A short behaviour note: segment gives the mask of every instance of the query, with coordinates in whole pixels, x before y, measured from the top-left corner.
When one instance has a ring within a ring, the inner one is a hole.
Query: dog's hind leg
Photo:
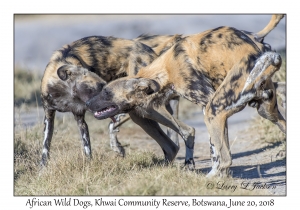
[[[119,133],[119,129],[121,125],[129,120],[130,118],[129,116],[124,114],[121,114],[114,117],[115,121],[111,121],[108,127],[109,127],[110,145],[111,149],[116,152],[116,153],[122,157],[126,156],[125,155],[125,151],[124,149],[119,142],[117,136],[118,131]],[[126,117],[123,117],[124,116]]]
[[[179,96],[177,96],[169,101],[169,102],[166,106],[166,108],[171,115],[176,119],[178,119],[179,105]],[[168,127],[167,128],[167,134],[175,143],[178,147],[180,147],[179,142],[179,137],[177,133],[173,130]]]
[[[216,149],[214,145],[211,141],[211,138],[209,134],[210,153],[211,159],[211,160],[213,168],[212,171],[213,171],[217,170],[217,166],[219,165],[218,161],[218,157],[216,151]],[[225,121],[224,134],[226,146],[228,148],[230,148],[228,137],[228,124],[227,120]],[[203,113],[205,117],[205,108],[203,108]]]
[[[51,110],[47,108],[44,107],[45,116],[44,119],[44,137],[43,144],[42,155],[41,166],[46,166],[47,162],[47,161],[50,157],[50,147],[53,133],[54,127],[55,110]]]
[[[85,118],[85,113],[81,114],[77,114],[73,113],[74,117],[75,121],[76,120],[80,133],[83,147],[84,151],[85,154],[88,159],[91,159],[92,157],[91,145],[90,140],[88,126],[86,122],[85,121],[84,116]]]
[[[269,92],[270,91],[263,88],[265,82],[269,80],[272,75],[280,68],[281,63],[281,59],[279,55],[273,52],[268,52],[259,57],[255,62],[253,69],[249,69],[250,65],[253,61],[247,58],[243,59],[232,68],[207,105],[205,112],[205,120],[211,139],[211,144],[213,147],[213,156],[212,154],[213,162],[212,169],[207,176],[209,177],[214,176],[227,176],[228,174],[229,168],[232,162],[228,139],[228,134],[226,130],[226,120],[232,115],[240,111],[252,100],[258,100],[270,97]]]
[[[253,100],[249,102],[249,105],[256,108],[260,116],[264,118],[269,120],[278,126],[282,132],[286,133],[286,90],[285,83],[281,82],[272,82],[270,79],[265,82],[264,87],[265,91],[261,93],[265,95],[264,96],[262,95],[259,100]],[[280,98],[280,101],[277,99]]]
[[[214,103],[209,103],[206,110],[205,120],[210,136],[210,149],[212,164],[212,168],[207,177],[218,176],[224,177],[228,176],[229,172],[228,168],[229,168],[232,162],[230,149],[229,146],[228,134],[226,129],[227,123],[227,119],[226,115],[219,113],[216,115],[214,115],[212,107],[214,106]]]
[[[250,73],[248,77],[244,87],[242,93],[255,93],[254,99],[258,101],[257,110],[260,116],[264,118],[269,120],[278,126],[282,132],[286,133],[286,122],[284,118],[280,112],[278,108],[276,93],[276,89],[273,83],[270,78],[274,73],[275,71],[279,70],[282,61],[280,55],[274,52],[265,52],[261,57],[257,59],[256,63],[253,69]],[[281,94],[285,101],[285,87],[281,86],[277,87],[277,92]]]
[[[176,156],[179,149],[179,148],[164,132],[160,127],[158,123],[150,119],[144,118],[139,116],[135,111],[130,111],[132,112],[129,112],[131,119],[137,124],[149,135],[160,145],[164,154],[166,162],[173,162]]]

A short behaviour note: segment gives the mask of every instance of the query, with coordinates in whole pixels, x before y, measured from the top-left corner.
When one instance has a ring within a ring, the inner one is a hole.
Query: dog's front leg
[[[88,126],[84,119],[85,113],[81,114],[79,114],[73,113],[74,117],[74,118],[76,121],[80,132],[82,143],[84,150],[84,152],[87,158],[90,159],[92,158],[92,154],[90,140]]]
[[[163,153],[164,153],[166,162],[173,162],[178,152],[179,148],[164,132],[160,127],[157,122],[154,121],[150,119],[141,117],[140,115],[135,112],[137,111],[130,111],[129,114],[132,120],[137,124],[149,135],[159,144],[162,149]]]
[[[169,101],[169,102],[166,106],[166,108],[171,115],[176,119],[178,119],[179,105],[179,96],[177,96]],[[177,133],[173,130],[168,127],[167,128],[167,134],[175,143],[178,147],[180,147],[179,142],[179,137]]]
[[[112,150],[116,152],[119,155],[123,157],[125,156],[125,151],[118,140],[117,135],[118,132],[121,125],[129,120],[130,118],[129,116],[125,116],[125,114],[121,114],[114,117],[116,122],[112,121],[110,122],[109,127],[110,145]],[[175,97],[175,98],[170,100],[170,101],[166,106],[166,107],[168,111],[174,118],[178,118],[179,97]],[[173,130],[168,127],[167,130],[167,136],[174,141],[177,146],[179,147],[179,141],[178,134]]]
[[[47,108],[44,107],[45,116],[44,119],[44,137],[43,144],[42,155],[41,166],[46,166],[47,162],[47,161],[50,157],[50,147],[53,133],[54,127],[55,110],[51,110]]]
[[[111,121],[109,125],[109,126],[110,146],[112,150],[116,152],[116,153],[122,157],[126,156],[125,155],[125,151],[124,149],[119,142],[117,136],[117,134],[119,131],[120,126],[124,123],[127,122],[130,118],[129,116],[124,114],[121,114],[114,117],[115,121]],[[124,116],[126,117],[123,117]]]
[[[168,127],[176,132],[182,137],[185,142],[186,150],[185,162],[185,166],[190,170],[193,170],[195,167],[194,157],[193,156],[194,152],[194,148],[195,130],[193,127],[189,126],[175,118],[166,110],[165,106],[159,106],[161,107],[156,107],[150,108],[146,110],[146,117],[154,120],[159,123]]]
[[[271,94],[270,90],[276,90],[268,85],[274,85],[270,79],[270,78],[279,68],[281,64],[281,59],[278,54],[271,52],[267,52],[259,57],[255,62],[255,64],[252,69],[248,69],[252,61],[247,58],[243,59],[232,68],[222,83],[218,88],[209,102],[206,106],[205,113],[205,121],[210,135],[213,164],[212,169],[207,176],[209,177],[214,176],[228,176],[228,170],[232,162],[228,139],[228,133],[226,130],[226,122],[229,117],[243,109],[251,100],[265,100],[270,99],[274,102],[265,104],[266,106],[262,109],[260,114],[266,114],[265,117],[270,120],[277,120],[277,107],[271,106],[269,105],[276,105],[276,100],[275,93]],[[275,109],[276,114],[273,113]],[[258,110],[260,112],[259,107]]]

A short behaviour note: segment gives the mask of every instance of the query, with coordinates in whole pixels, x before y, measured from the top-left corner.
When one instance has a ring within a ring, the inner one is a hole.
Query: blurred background
[[[241,30],[253,32],[257,32],[265,27],[270,20],[271,14],[266,15],[15,15],[14,27],[15,40],[15,67],[18,67],[43,72],[52,53],[63,45],[87,36],[97,35],[108,36],[114,36],[122,38],[131,39],[143,34],[182,34],[186,35],[198,33],[210,29],[221,26],[231,26]],[[286,22],[284,18],[274,30],[264,39],[268,43],[277,50],[285,48],[285,36]]]
[[[217,15],[182,14],[178,15],[14,15],[14,63],[15,67],[14,76],[14,103],[19,114],[16,120],[18,124],[31,125],[43,118],[43,113],[40,108],[41,104],[40,97],[40,81],[44,70],[53,52],[64,45],[84,37],[93,35],[112,36],[129,39],[135,38],[142,34],[159,34],[163,35],[172,34],[181,34],[186,35],[198,33],[210,29],[221,26],[231,26],[239,29],[253,32],[257,32],[264,28],[271,18],[271,14],[259,15],[254,14],[240,15],[235,14],[231,15]],[[284,18],[272,32],[265,38],[265,42],[269,43],[274,49],[285,52],[286,42],[286,18]],[[32,112],[31,106],[36,107]]]
[[[252,32],[257,32],[264,28],[270,20],[272,14],[234,14],[222,15],[180,14],[178,15],[14,15],[14,93],[15,115],[15,125],[31,126],[42,121],[44,114],[41,108],[40,93],[40,82],[45,68],[53,52],[64,45],[84,37],[93,35],[112,36],[129,39],[135,38],[142,34],[158,34],[162,35],[175,34],[179,34],[188,35],[202,32],[206,30],[221,26],[229,26]],[[270,44],[273,48],[285,55],[286,39],[286,17],[284,17],[273,31],[265,37],[265,42]],[[230,120],[237,123],[237,128],[244,119],[256,115],[255,109],[246,109],[246,110],[232,117]],[[200,110],[196,106],[193,113],[187,110],[180,110],[185,115],[195,116],[195,113],[201,114]],[[205,127],[203,122],[201,126]]]

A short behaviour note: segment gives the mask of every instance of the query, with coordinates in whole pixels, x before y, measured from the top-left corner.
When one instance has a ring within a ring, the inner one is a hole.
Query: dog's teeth
[[[105,113],[112,111],[115,109],[113,106],[109,106],[111,107],[107,107],[100,111],[96,111],[94,115],[96,116],[100,116],[104,114]]]

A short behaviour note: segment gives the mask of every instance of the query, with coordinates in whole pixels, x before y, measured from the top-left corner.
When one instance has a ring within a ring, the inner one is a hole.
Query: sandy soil
[[[279,144],[271,144],[260,142],[259,134],[247,130],[251,125],[251,120],[257,116],[256,110],[249,107],[246,107],[243,111],[233,116],[228,120],[229,136],[233,161],[231,168],[231,175],[239,182],[246,181],[252,183],[258,182],[270,186],[270,194],[279,195],[286,195],[286,166],[285,151],[280,151]],[[211,168],[208,133],[205,126],[202,113],[197,111],[192,114],[195,116],[184,122],[196,129],[195,148],[194,154],[196,170],[203,173],[208,173]],[[144,134],[139,128],[133,133],[131,131],[131,138],[126,140],[122,137],[122,130],[120,131],[119,140],[124,144],[129,145],[127,150],[139,150],[142,144],[145,150],[155,151],[159,155],[163,155],[159,146],[149,137],[141,138]],[[185,151],[184,141],[180,138],[180,148],[175,162],[182,164],[184,163]]]

